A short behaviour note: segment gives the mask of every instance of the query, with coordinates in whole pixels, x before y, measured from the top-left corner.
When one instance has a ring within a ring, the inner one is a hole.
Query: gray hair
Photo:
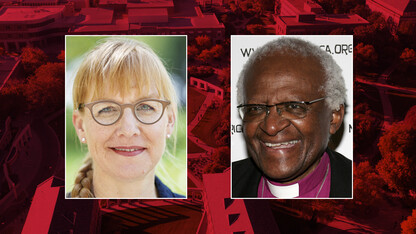
[[[244,66],[239,76],[239,79],[237,83],[237,98],[238,104],[244,104],[244,84],[248,73],[256,63],[266,57],[277,54],[290,54],[291,56],[312,57],[319,61],[323,68],[325,75],[325,83],[320,89],[326,93],[326,103],[331,110],[339,110],[340,106],[341,105],[346,103],[346,91],[344,79],[342,75],[342,70],[330,54],[321,49],[316,45],[298,38],[288,37],[281,37],[281,38],[271,41],[256,49]]]

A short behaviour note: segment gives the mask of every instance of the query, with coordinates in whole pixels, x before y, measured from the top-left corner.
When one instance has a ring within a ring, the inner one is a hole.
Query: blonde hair
[[[88,53],[79,68],[74,81],[73,90],[73,104],[74,110],[79,109],[80,104],[100,99],[112,92],[119,92],[122,97],[128,94],[132,88],[137,88],[143,93],[148,93],[152,87],[156,88],[159,98],[170,101],[169,109],[177,116],[177,98],[173,84],[169,75],[165,67],[160,59],[149,46],[136,40],[120,38],[111,38],[101,43]],[[71,197],[94,197],[92,186],[93,178],[92,179],[93,163],[91,157],[87,154],[84,164],[80,169],[76,178],[74,187],[71,193]],[[176,152],[176,127],[171,141],[173,144],[173,152]]]

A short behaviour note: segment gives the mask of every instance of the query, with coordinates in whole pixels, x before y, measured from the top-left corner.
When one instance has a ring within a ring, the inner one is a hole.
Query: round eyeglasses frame
[[[96,122],[101,125],[106,126],[112,125],[118,122],[121,117],[123,116],[124,110],[126,108],[130,108],[134,114],[134,115],[139,122],[144,124],[149,125],[153,124],[159,121],[162,117],[167,106],[171,103],[170,101],[155,99],[143,99],[133,104],[129,103],[125,104],[121,104],[117,102],[110,100],[102,100],[84,104],[79,104],[78,109],[79,110],[80,110],[85,107],[90,110],[91,115]],[[93,113],[92,109],[95,104],[101,103],[103,102],[110,102],[120,106],[120,114],[118,118],[113,122],[109,124],[104,124],[98,121],[95,117]],[[158,102],[162,104],[162,111],[158,119],[152,122],[149,123],[141,121],[134,110],[137,105],[147,101],[154,101]]]

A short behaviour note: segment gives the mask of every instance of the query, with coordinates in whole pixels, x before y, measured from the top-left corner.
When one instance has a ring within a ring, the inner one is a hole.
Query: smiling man
[[[241,72],[237,86],[238,110],[243,123],[243,130],[249,158],[232,163],[232,198],[256,197],[271,198],[326,198],[330,197],[347,198],[352,197],[352,162],[340,154],[328,149],[328,143],[331,135],[336,133],[343,121],[346,96],[346,89],[340,68],[331,56],[317,46],[300,39],[284,37],[270,42],[259,48],[251,56]]]

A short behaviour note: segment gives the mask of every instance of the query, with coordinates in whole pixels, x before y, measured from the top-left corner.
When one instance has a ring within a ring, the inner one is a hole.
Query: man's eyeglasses
[[[326,97],[321,98],[310,101],[294,101],[279,103],[271,105],[257,104],[244,104],[237,106],[241,119],[248,122],[255,121],[260,121],[264,120],[264,118],[270,114],[270,109],[275,106],[277,113],[282,117],[290,120],[303,118],[306,116],[309,109],[308,106],[314,103],[324,100]]]
[[[153,124],[160,120],[163,115],[165,109],[170,103],[170,101],[161,100],[155,99],[145,99],[133,104],[120,104],[114,101],[98,101],[85,104],[80,104],[78,110],[85,107],[89,109],[93,117],[96,122],[102,125],[111,125],[117,122],[122,116],[125,108],[131,108],[132,112],[134,113],[137,120],[144,124]]]

